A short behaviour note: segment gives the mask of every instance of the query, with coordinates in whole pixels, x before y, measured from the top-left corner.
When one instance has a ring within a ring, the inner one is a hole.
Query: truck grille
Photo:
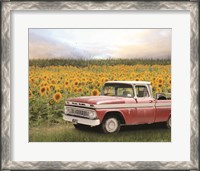
[[[89,113],[88,111],[84,110],[76,109],[72,108],[70,114],[75,115],[83,116],[87,117]]]
[[[69,106],[65,106],[65,114],[70,115],[82,117],[93,119],[96,118],[96,114],[95,110],[82,108]]]

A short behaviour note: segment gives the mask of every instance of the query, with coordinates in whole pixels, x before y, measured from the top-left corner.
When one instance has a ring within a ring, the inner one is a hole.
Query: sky
[[[162,59],[171,58],[171,29],[29,29],[29,59],[50,59],[54,58],[77,59],[92,59],[125,58],[138,59],[143,58]]]

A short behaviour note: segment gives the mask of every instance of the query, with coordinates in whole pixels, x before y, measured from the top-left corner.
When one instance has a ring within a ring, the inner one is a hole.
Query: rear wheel
[[[171,126],[171,115],[166,123],[167,128],[169,128],[170,130]]]
[[[110,117],[106,117],[104,120],[102,124],[102,129],[104,133],[112,133],[119,132],[120,128],[120,122],[118,118],[113,116],[108,116]]]

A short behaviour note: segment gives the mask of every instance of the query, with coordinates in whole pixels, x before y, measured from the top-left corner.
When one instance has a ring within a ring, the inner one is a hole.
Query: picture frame
[[[87,1],[72,1],[64,2],[60,1],[54,2],[43,2],[35,1],[31,2],[3,1],[2,4],[2,45],[1,68],[1,90],[2,98],[1,109],[2,113],[1,118],[1,144],[2,148],[1,155],[1,169],[7,170],[20,169],[98,169],[139,169],[137,170],[146,169],[169,169],[199,170],[199,157],[198,153],[199,141],[199,107],[198,103],[199,97],[199,84],[197,80],[199,80],[199,27],[198,22],[199,8],[199,2],[195,1],[178,1],[174,2],[160,1],[149,2],[147,1],[143,2],[135,1],[116,1],[118,2],[110,1],[103,2]],[[10,79],[12,74],[10,64],[14,61],[11,61],[12,47],[11,45],[12,37],[10,32],[11,28],[11,15],[13,11],[22,11],[47,10],[116,10],[175,10],[190,11],[190,69],[190,93],[191,97],[190,106],[190,161],[97,161],[99,162],[93,161],[12,161],[11,156],[12,145],[11,147],[12,136],[11,131],[12,124],[11,120],[12,112],[10,98],[12,98],[11,83]]]

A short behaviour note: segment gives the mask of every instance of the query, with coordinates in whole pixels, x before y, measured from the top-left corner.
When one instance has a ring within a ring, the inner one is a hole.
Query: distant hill
[[[162,65],[167,65],[171,64],[171,60],[169,59],[95,59],[91,60],[81,59],[30,59],[29,62],[29,66],[45,67],[46,66],[68,66],[85,67],[91,65],[117,65],[121,64],[126,65],[134,65],[138,64],[147,65],[157,65],[155,64]]]

